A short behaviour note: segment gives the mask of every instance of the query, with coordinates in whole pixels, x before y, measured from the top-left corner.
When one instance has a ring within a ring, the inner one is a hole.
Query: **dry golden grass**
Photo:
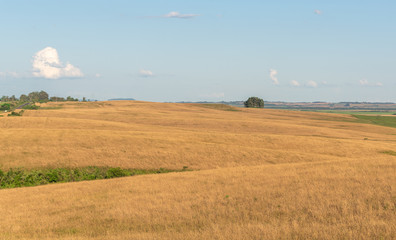
[[[355,123],[351,117],[333,114],[253,109],[232,109],[215,106],[120,101],[114,102],[51,104],[44,106],[52,109],[25,112],[23,117],[0,117],[0,165],[3,170],[13,167],[37,168],[97,165],[133,168],[180,168],[184,166],[201,171],[142,176],[108,180],[51,185],[27,188],[0,190],[0,239],[308,239],[396,239],[396,157],[382,152],[396,149],[396,129]]]

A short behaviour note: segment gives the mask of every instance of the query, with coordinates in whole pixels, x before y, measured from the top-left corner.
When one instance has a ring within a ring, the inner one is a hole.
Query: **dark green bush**
[[[5,111],[6,110],[10,110],[11,106],[9,103],[4,103],[0,105],[0,110]]]
[[[24,111],[23,110],[19,112],[20,113],[14,112],[14,111],[7,115],[10,116],[22,116]]]
[[[54,170],[49,170],[46,174],[45,176],[46,180],[50,183],[58,182],[59,180],[59,174],[57,170],[58,169],[52,169]]]
[[[107,170],[106,174],[106,178],[114,178],[126,176],[129,176],[128,172],[118,167],[116,168],[111,168]]]
[[[251,97],[246,101],[244,103],[245,107],[250,108],[264,108],[264,100],[260,98],[256,97]]]

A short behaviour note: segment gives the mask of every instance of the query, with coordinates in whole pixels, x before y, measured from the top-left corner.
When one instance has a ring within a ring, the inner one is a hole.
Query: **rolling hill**
[[[396,157],[391,154],[396,148],[396,128],[360,123],[356,117],[343,114],[260,109],[246,109],[216,104],[158,103],[135,101],[113,101],[109,102],[76,102],[43,104],[39,110],[27,110],[22,117],[0,117],[0,168],[6,170],[13,168],[40,169],[62,167],[104,166],[145,169],[179,169],[187,167],[193,171],[131,177],[0,190],[0,239],[236,239],[308,239],[360,239],[364,238],[391,239],[396,237]]]

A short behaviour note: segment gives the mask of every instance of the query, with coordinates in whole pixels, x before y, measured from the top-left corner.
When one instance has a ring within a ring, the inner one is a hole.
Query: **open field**
[[[22,117],[0,117],[0,170],[22,167],[28,169],[95,166],[146,169],[180,169],[187,167],[196,171],[127,177],[123,178],[0,190],[0,239],[291,239],[396,239],[396,128],[374,125],[350,115],[295,111],[235,108],[224,105],[159,103],[128,101],[106,102],[47,103],[41,110],[27,110]]]
[[[339,103],[333,102],[266,102],[266,107],[273,109],[290,109],[309,110],[332,111],[330,112],[343,111],[364,111],[381,112],[383,111],[396,112],[396,104],[391,102],[337,102]]]
[[[357,115],[372,115],[389,116],[396,116],[396,111],[372,111],[366,110],[368,111],[356,110],[316,110],[317,112],[332,113],[344,114]]]

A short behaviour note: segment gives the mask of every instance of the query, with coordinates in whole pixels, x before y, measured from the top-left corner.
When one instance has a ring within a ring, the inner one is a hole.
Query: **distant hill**
[[[115,101],[128,100],[133,101],[136,99],[130,98],[115,98],[111,99],[108,99],[108,101]]]
[[[265,101],[264,108],[275,109],[284,109],[307,110],[385,110],[396,110],[396,103],[388,102],[341,102],[337,103],[317,101],[313,102],[293,102],[271,101]],[[208,104],[212,103],[223,104],[229,105],[237,107],[244,107],[244,101],[228,101],[212,102],[202,101],[200,102],[179,102],[182,103],[201,103]]]
[[[224,104],[237,107],[244,107],[244,101],[221,101],[217,102],[205,101],[192,102],[188,101],[183,101],[179,102],[176,103],[192,103],[209,104]]]

